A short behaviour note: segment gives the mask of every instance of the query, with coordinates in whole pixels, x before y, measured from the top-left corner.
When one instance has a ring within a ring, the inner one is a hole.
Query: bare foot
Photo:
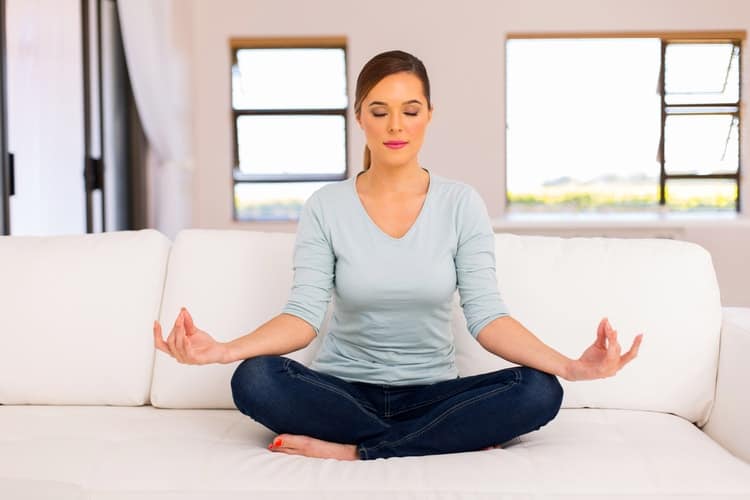
[[[499,445],[495,445],[487,447],[482,449],[482,451],[493,449],[502,449],[502,447],[498,444]]]
[[[357,450],[357,445],[351,444],[344,444],[326,441],[304,435],[280,434],[274,438],[273,442],[269,446],[270,451],[302,455],[310,457],[323,458],[333,458],[341,460],[357,460],[360,458]]]

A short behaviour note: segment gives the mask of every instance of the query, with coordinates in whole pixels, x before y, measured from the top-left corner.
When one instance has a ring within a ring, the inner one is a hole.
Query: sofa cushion
[[[292,256],[295,238],[295,233],[192,229],[181,231],[176,238],[171,251],[160,319],[166,339],[182,306],[187,307],[197,327],[207,332],[219,341],[228,341],[251,332],[280,313],[289,296],[293,278]],[[151,405],[162,408],[235,408],[231,393],[230,380],[233,372],[239,362],[228,364],[189,365],[180,363],[168,354],[157,350],[151,394]],[[309,346],[286,355],[306,365],[309,364],[321,340],[317,337]],[[331,310],[330,306],[321,331],[326,330]]]
[[[713,401],[717,367],[722,312],[718,284],[709,251],[693,243],[664,239],[576,238],[496,234],[496,265],[499,289],[513,316],[544,342],[570,358],[578,358],[596,339],[597,325],[606,316],[616,330],[623,354],[629,350],[636,334],[645,333],[638,357],[613,377],[588,381],[569,382],[560,378],[564,391],[563,408],[617,408],[674,413],[700,425],[705,423]],[[469,334],[462,314],[454,308],[453,324],[458,372],[466,376],[514,365],[484,350]]]
[[[636,333],[646,332],[639,357],[612,378],[571,383],[560,378],[565,390],[563,408],[618,408],[670,412],[702,425],[712,405],[717,366],[721,312],[718,285],[709,252],[699,246],[688,242],[659,239],[568,238],[495,234],[498,286],[513,315],[543,341],[569,357],[577,357],[595,340],[598,321],[606,315],[617,330],[623,352],[628,350]],[[181,231],[172,247],[161,315],[166,337],[182,305],[189,308],[197,325],[223,342],[250,332],[279,313],[288,298],[293,278],[292,257],[295,234],[229,230],[193,230]],[[166,408],[234,408],[229,381],[236,365],[183,365],[159,350],[155,364],[151,400],[154,406]],[[484,350],[469,333],[455,292],[452,324],[456,345],[456,364],[463,377],[515,365]],[[287,356],[308,365],[327,330],[328,321],[334,307],[330,306],[320,334],[311,345]]]
[[[141,405],[148,401],[154,355],[152,323],[158,314],[171,241],[155,230],[141,230],[80,235],[0,237],[0,303],[2,307],[0,324],[0,404],[88,404]]]
[[[267,448],[274,433],[235,410],[174,410],[149,407],[98,407],[0,406],[0,468],[4,476],[76,483],[86,490],[91,500],[212,499],[346,499],[418,498],[493,499],[627,499],[688,498],[695,500],[750,497],[750,466],[731,455],[684,418],[662,413],[621,410],[564,409],[546,426],[508,442],[503,449],[414,457],[397,457],[365,461],[341,461],[270,452]]]
[[[4,499],[19,500],[89,500],[89,496],[82,487],[75,484],[65,482],[31,479],[5,478],[0,476],[0,498]]]

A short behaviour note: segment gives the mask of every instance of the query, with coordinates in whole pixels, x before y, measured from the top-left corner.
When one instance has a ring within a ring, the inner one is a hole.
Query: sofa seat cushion
[[[74,483],[84,488],[91,499],[124,500],[205,498],[218,499],[415,498],[577,499],[589,494],[594,498],[671,498],[710,499],[750,497],[750,465],[732,456],[686,419],[666,413],[603,409],[564,409],[547,426],[506,443],[505,449],[416,457],[402,457],[364,461],[341,461],[270,452],[267,447],[274,433],[235,410],[175,410],[150,407],[78,406],[0,406],[0,469],[5,477]]]
[[[80,486],[75,484],[58,481],[52,481],[32,479],[21,479],[0,477],[0,498],[4,499],[21,500],[88,500],[88,496],[84,489]]]

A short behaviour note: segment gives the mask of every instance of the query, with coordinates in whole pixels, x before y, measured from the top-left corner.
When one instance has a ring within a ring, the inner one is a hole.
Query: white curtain
[[[191,41],[190,11],[191,3],[183,0],[119,0],[117,3],[127,64],[137,108],[150,147],[147,155],[148,213],[148,225],[173,239],[180,230],[191,226],[192,210],[193,153],[191,148],[192,138],[192,104],[190,71]]]

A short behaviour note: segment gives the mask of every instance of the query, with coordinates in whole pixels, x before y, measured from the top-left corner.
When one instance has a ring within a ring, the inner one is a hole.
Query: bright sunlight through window
[[[296,220],[304,204],[311,194],[328,182],[341,180],[346,177],[346,115],[347,103],[345,53],[343,48],[311,47],[269,48],[238,48],[232,70],[232,103],[235,135],[234,196],[235,220]]]
[[[738,210],[739,134],[739,42],[684,42],[654,38],[510,39],[507,43],[507,116],[506,149],[508,212],[645,212],[663,209],[673,211],[729,211]]]

